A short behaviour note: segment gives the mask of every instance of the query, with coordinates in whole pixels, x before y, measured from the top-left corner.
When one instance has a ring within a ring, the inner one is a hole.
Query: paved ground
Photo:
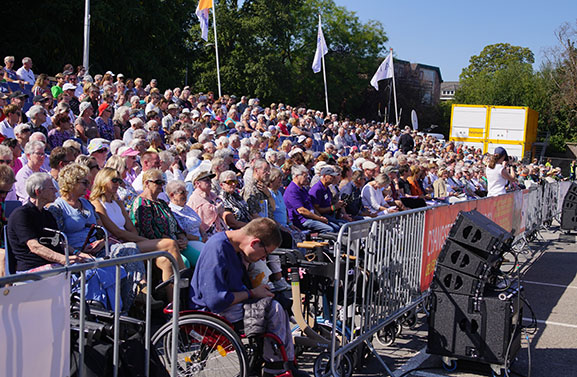
[[[529,336],[531,355],[531,363],[530,376],[535,377],[560,376],[577,377],[577,258],[576,235],[565,235],[557,229],[541,232],[542,239],[531,243],[527,253],[520,256],[520,269],[526,297],[534,311],[538,324],[535,334]],[[491,376],[493,371],[486,365],[462,361],[458,361],[456,371],[450,372],[443,369],[440,357],[425,353],[427,326],[425,316],[420,316],[419,324],[414,330],[404,329],[394,346],[384,347],[374,343],[383,359],[396,377],[407,376],[458,376],[462,377]],[[509,376],[529,376],[529,342],[523,338],[522,346],[511,368]],[[383,367],[374,357],[369,360],[367,365],[356,372],[354,376],[369,376],[388,375]],[[529,324],[531,317],[530,311],[525,306],[524,323]],[[304,361],[304,366],[310,370],[314,354]]]

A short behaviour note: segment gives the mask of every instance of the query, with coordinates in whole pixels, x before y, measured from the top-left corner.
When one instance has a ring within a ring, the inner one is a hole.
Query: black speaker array
[[[565,230],[577,230],[577,183],[572,183],[563,201],[562,213],[561,220],[561,228]]]
[[[428,352],[433,354],[477,361],[492,364],[505,364],[506,356],[510,359],[514,356],[520,347],[520,332],[521,310],[517,305],[516,296],[519,292],[515,287],[506,292],[494,290],[499,269],[503,260],[503,253],[510,248],[513,238],[511,234],[489,219],[476,211],[460,212],[453,226],[438,258],[432,286],[433,306],[429,319]]]

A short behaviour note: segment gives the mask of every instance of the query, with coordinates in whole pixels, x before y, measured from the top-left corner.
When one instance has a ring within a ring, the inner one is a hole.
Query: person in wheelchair
[[[278,225],[274,220],[267,218],[256,218],[240,229],[217,233],[208,240],[198,260],[190,286],[190,296],[189,305],[191,309],[209,311],[220,315],[238,327],[239,323],[244,323],[245,334],[249,337],[259,334],[255,327],[260,327],[260,333],[267,332],[276,335],[282,342],[286,352],[287,360],[294,361],[294,347],[288,315],[279,302],[273,299],[274,295],[265,284],[252,288],[247,272],[248,264],[264,259],[281,244],[282,239]],[[290,371],[295,377],[308,376],[305,372],[299,371],[292,362],[286,363],[274,348],[271,340],[267,337],[262,344],[263,348],[262,357],[265,363],[263,376],[275,376]],[[252,362],[250,375],[261,374],[256,369],[263,363]]]

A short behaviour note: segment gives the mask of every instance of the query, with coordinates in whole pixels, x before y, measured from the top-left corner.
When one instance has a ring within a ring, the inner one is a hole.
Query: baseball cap
[[[502,147],[498,147],[494,149],[494,154],[500,156],[498,157],[503,157],[504,155],[507,160],[508,158],[508,154],[506,150]]]
[[[335,169],[334,167],[330,166],[326,166],[322,168],[320,174],[321,176],[328,175],[334,176],[338,176],[339,174]]]
[[[98,151],[99,151],[103,149],[108,150],[108,145],[105,144],[101,139],[97,138],[91,140],[87,148],[90,155],[91,154]]]
[[[48,100],[49,99],[41,95],[37,95],[33,97],[33,103],[40,102],[44,102]]]
[[[213,179],[216,175],[207,170],[202,170],[194,176],[192,180],[193,182],[194,183],[200,180],[208,178]]]
[[[28,98],[28,94],[26,94],[18,90],[16,91],[15,91],[8,96],[10,99],[15,98]]]
[[[70,83],[65,83],[63,86],[63,91],[70,90],[75,90],[76,88],[76,86]]]
[[[140,155],[139,154],[139,152],[130,147],[121,147],[118,152],[121,157],[134,156]]]

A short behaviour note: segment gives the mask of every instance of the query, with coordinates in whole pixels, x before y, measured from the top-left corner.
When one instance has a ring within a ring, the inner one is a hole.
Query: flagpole
[[[322,64],[323,73],[324,85],[325,95],[326,111],[326,115],[330,114],[329,113],[329,108],[328,95],[327,84],[326,75],[325,62],[324,55],[323,53],[321,58]],[[321,15],[319,12],[319,24],[321,24]]]
[[[219,98],[222,97],[221,89],[220,72],[219,62],[218,43],[217,38],[216,17],[216,2],[217,1],[213,0],[213,8],[212,6],[214,33],[215,43],[216,65],[217,70],[218,92]]]
[[[395,111],[396,123],[397,127],[399,124],[399,119],[397,111],[397,99],[396,95],[395,76],[394,69],[393,67],[392,74],[393,87],[394,101]],[[392,58],[393,51],[393,50],[394,49],[390,48],[391,60],[392,63],[393,61],[393,56]],[[394,63],[393,66],[394,68]]]

